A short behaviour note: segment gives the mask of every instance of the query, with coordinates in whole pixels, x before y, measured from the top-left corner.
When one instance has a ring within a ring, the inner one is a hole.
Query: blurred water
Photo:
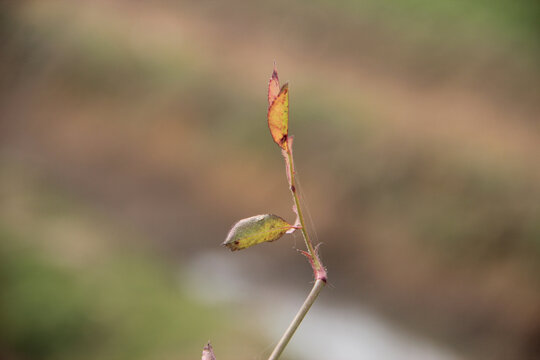
[[[450,351],[412,334],[390,323],[374,312],[360,305],[351,303],[346,304],[323,300],[315,303],[286,350],[286,354],[302,359],[319,360],[331,360],[351,359],[376,360],[455,360],[460,358]],[[276,343],[302,303],[310,288],[306,288],[305,294],[286,287],[268,286],[250,278],[250,271],[246,271],[247,263],[231,258],[227,252],[207,252],[196,258],[189,264],[187,283],[190,291],[202,301],[213,303],[242,304],[242,309],[256,317],[264,336]],[[274,344],[270,344],[266,352],[270,352]],[[261,355],[257,359],[266,357]]]

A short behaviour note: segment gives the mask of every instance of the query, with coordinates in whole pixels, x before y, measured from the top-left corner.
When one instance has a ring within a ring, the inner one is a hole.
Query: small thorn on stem
[[[314,275],[315,280],[321,280],[326,283],[327,281],[327,272],[325,267],[323,266],[321,261],[320,261],[318,252],[320,244],[318,244],[314,249],[314,254],[301,250],[297,250],[306,257],[312,268]]]

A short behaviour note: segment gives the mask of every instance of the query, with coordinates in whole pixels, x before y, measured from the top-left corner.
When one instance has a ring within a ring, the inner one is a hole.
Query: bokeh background
[[[294,220],[281,155],[270,137],[266,122],[266,86],[274,61],[291,90],[290,133],[295,135],[295,159],[312,233],[320,247],[331,281],[285,354],[290,359],[540,359],[540,3],[534,0],[470,0],[208,1],[90,1],[2,1],[0,11],[0,358],[11,360],[116,359],[196,359],[209,338],[219,359],[265,359],[311,286],[310,268],[296,250],[304,245],[298,234],[234,254],[219,246],[235,220],[261,213],[275,213]]]

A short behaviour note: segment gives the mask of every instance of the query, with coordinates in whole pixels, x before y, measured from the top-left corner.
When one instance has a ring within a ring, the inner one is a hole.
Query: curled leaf
[[[288,85],[286,82],[283,86],[277,96],[271,104],[268,111],[268,125],[273,139],[282,149],[286,150],[287,146],[289,110],[289,92]]]
[[[277,70],[274,62],[274,68],[271,77],[269,81],[268,90],[268,101],[270,107],[274,101],[277,97],[280,91],[279,80]]]
[[[295,227],[277,215],[267,214],[250,217],[239,221],[231,228],[223,244],[232,251],[240,250],[263,242],[269,242],[277,240],[288,231]]]

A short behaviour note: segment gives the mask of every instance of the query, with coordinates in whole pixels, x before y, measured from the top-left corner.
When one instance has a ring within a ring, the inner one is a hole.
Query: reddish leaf
[[[271,105],[278,95],[280,90],[279,81],[278,75],[276,67],[274,62],[274,67],[268,86],[268,100],[269,106]]]
[[[268,125],[273,139],[282,149],[287,150],[288,124],[289,102],[289,93],[288,84],[286,83],[281,89],[277,96],[270,106],[268,112]]]

